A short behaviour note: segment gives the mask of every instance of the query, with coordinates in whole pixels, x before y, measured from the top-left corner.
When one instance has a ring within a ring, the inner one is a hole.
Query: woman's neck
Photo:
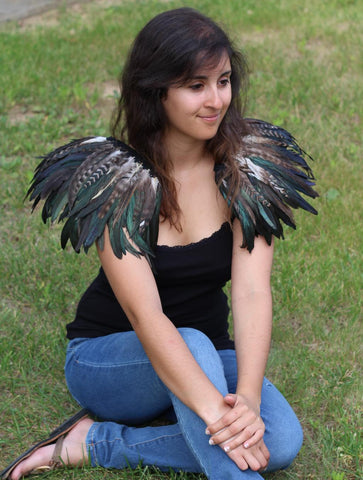
[[[172,167],[172,171],[175,173],[182,172],[186,172],[193,169],[208,158],[210,162],[210,155],[206,153],[204,141],[183,141],[180,139],[166,137],[164,141]]]

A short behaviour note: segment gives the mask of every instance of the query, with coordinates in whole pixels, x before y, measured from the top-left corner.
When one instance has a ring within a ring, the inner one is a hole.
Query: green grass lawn
[[[298,231],[286,231],[286,240],[277,242],[273,275],[274,309],[274,330],[267,374],[286,396],[298,413],[305,432],[304,446],[293,466],[285,472],[267,475],[267,479],[354,480],[362,477],[359,434],[362,391],[361,363],[363,262],[362,189],[362,37],[363,11],[357,0],[264,0],[114,1],[87,3],[50,12],[40,18],[0,25],[0,207],[1,211],[0,232],[0,468],[76,410],[77,406],[67,391],[63,374],[66,323],[71,320],[79,297],[99,267],[95,253],[77,255],[69,250],[61,251],[59,239],[60,227],[48,228],[41,223],[39,211],[32,216],[24,195],[40,155],[72,138],[92,134],[108,134],[109,118],[117,93],[117,77],[132,39],[146,21],[160,11],[182,5],[195,7],[224,24],[247,55],[251,69],[248,115],[276,123],[290,130],[303,146],[316,159],[313,166],[321,196],[313,204],[319,211],[318,218],[297,211]],[[46,478],[197,479],[203,476],[166,475],[141,467],[137,472],[85,468],[51,473]]]

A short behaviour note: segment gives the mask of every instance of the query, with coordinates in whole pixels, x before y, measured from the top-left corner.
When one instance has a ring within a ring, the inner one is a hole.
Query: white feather
[[[94,137],[81,143],[81,145],[83,144],[99,142],[103,142],[107,140],[107,138],[106,137],[98,136],[96,137]]]

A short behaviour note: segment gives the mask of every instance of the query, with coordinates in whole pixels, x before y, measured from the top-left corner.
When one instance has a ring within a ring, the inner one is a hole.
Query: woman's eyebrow
[[[191,76],[191,80],[194,80],[199,79],[204,80],[208,79],[208,75],[198,75],[198,74],[192,77]],[[225,72],[224,72],[219,75],[219,77],[230,75],[232,72],[233,71],[229,70]]]

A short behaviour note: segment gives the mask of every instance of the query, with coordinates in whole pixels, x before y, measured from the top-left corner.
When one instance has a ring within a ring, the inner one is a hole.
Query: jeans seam
[[[93,424],[90,429],[89,433],[90,437],[90,439],[86,444],[88,449],[90,453],[91,459],[91,464],[94,466],[99,464],[96,451],[94,437],[95,428],[95,424]]]
[[[150,364],[149,360],[141,361],[128,362],[103,364],[96,363],[83,361],[79,361],[76,357],[74,360],[78,365],[92,367],[101,368],[99,369],[106,368],[115,368],[131,366],[140,365],[148,365]]]
[[[181,436],[183,436],[182,433],[167,435],[162,435],[158,437],[156,437],[151,440],[128,444],[122,437],[115,437],[114,439],[110,440],[102,440],[94,442],[93,440],[92,444],[95,448],[96,446],[102,444],[111,444],[115,442],[121,442],[127,446],[127,448],[133,448],[137,447],[141,445],[149,445],[155,442],[156,441],[161,440],[165,438],[170,439],[174,437],[175,438]]]
[[[128,444],[129,447],[136,447],[141,445],[145,445],[152,444],[153,442],[161,440],[165,438],[171,439],[172,438],[176,438],[180,436],[183,436],[181,432],[180,433],[168,435],[161,435],[157,437],[150,441],[145,441],[132,444]]]

